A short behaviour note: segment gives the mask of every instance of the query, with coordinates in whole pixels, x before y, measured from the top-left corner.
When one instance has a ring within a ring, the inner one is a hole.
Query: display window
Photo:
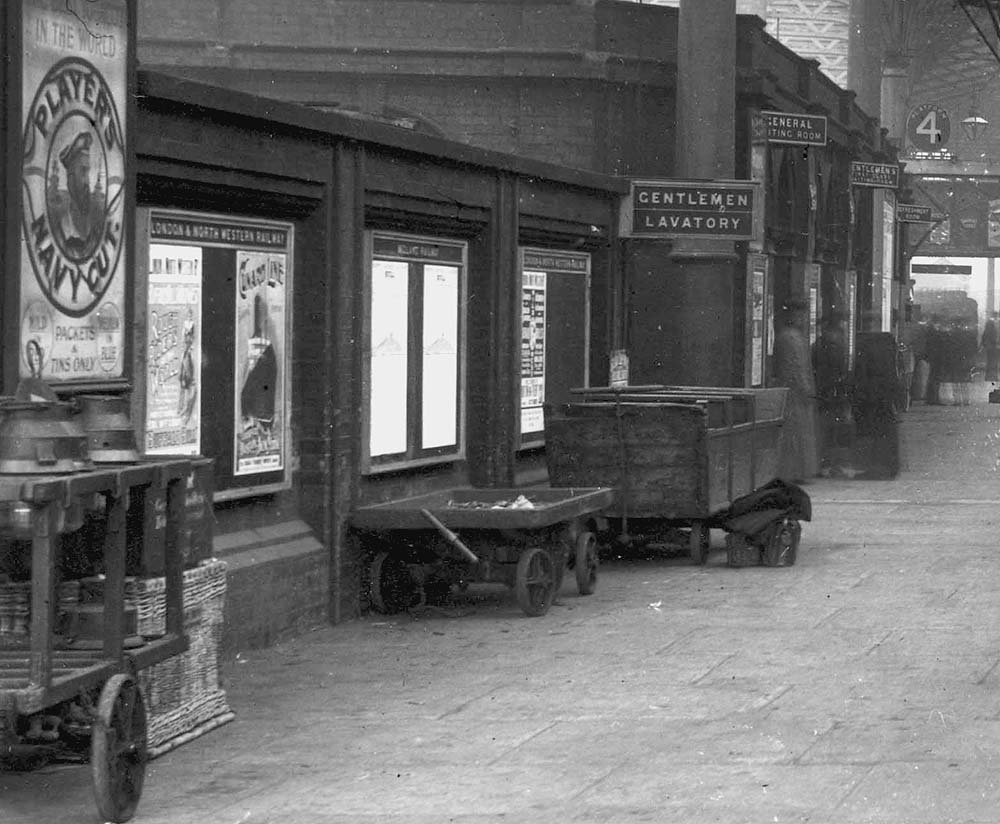
[[[153,209],[140,210],[141,257],[147,268],[136,291],[140,361],[143,367],[135,388],[143,406],[139,418],[141,446],[146,455],[204,455],[215,459],[217,501],[288,488],[290,384],[291,294],[294,226],[289,223],[225,215]]]
[[[365,470],[371,472],[464,458],[465,364],[467,249],[465,242],[379,232],[367,235],[369,268],[367,275],[365,381]]]
[[[520,253],[522,288],[520,437],[523,449],[544,444],[544,403],[570,402],[572,388],[586,386],[589,381],[589,348],[591,255],[579,252],[522,247]]]

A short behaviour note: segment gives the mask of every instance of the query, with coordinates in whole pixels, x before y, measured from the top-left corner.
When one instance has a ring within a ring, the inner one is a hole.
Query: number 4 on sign
[[[920,135],[925,136],[932,145],[942,142],[943,138],[942,132],[937,123],[937,111],[932,109],[928,112],[920,123],[916,127],[915,132]]]

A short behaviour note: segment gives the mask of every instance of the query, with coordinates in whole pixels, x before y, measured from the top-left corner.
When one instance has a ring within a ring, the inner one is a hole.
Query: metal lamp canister
[[[91,469],[93,465],[88,449],[87,438],[69,403],[57,401],[32,401],[8,400],[0,404],[0,473],[24,475],[51,474],[68,474]]]
[[[133,463],[139,460],[135,431],[131,419],[129,398],[124,395],[81,395],[76,398],[84,431],[87,438],[89,454],[95,463]]]

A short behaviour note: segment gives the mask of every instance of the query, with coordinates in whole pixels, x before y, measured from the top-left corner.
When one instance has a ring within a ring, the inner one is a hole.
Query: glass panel
[[[407,432],[408,308],[408,264],[404,262],[393,262],[373,260],[372,271],[370,394],[370,456],[405,453]]]
[[[458,267],[427,265],[424,270],[423,307],[423,365],[422,426],[422,448],[429,449],[457,444],[458,379],[458,325],[459,271]]]

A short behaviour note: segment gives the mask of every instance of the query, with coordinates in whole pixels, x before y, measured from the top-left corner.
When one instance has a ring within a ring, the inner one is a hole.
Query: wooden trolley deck
[[[596,541],[586,522],[592,514],[615,504],[616,491],[609,488],[562,488],[486,489],[462,487],[361,507],[352,514],[352,526],[374,536],[374,557],[370,568],[372,601],[378,610],[392,613],[412,604],[411,589],[422,597],[431,589],[446,590],[453,584],[474,581],[503,583],[514,588],[520,605],[528,615],[542,615],[548,610],[567,566],[574,568],[580,594],[590,594],[595,586],[597,570]],[[401,532],[408,534],[405,540],[393,539]]]

